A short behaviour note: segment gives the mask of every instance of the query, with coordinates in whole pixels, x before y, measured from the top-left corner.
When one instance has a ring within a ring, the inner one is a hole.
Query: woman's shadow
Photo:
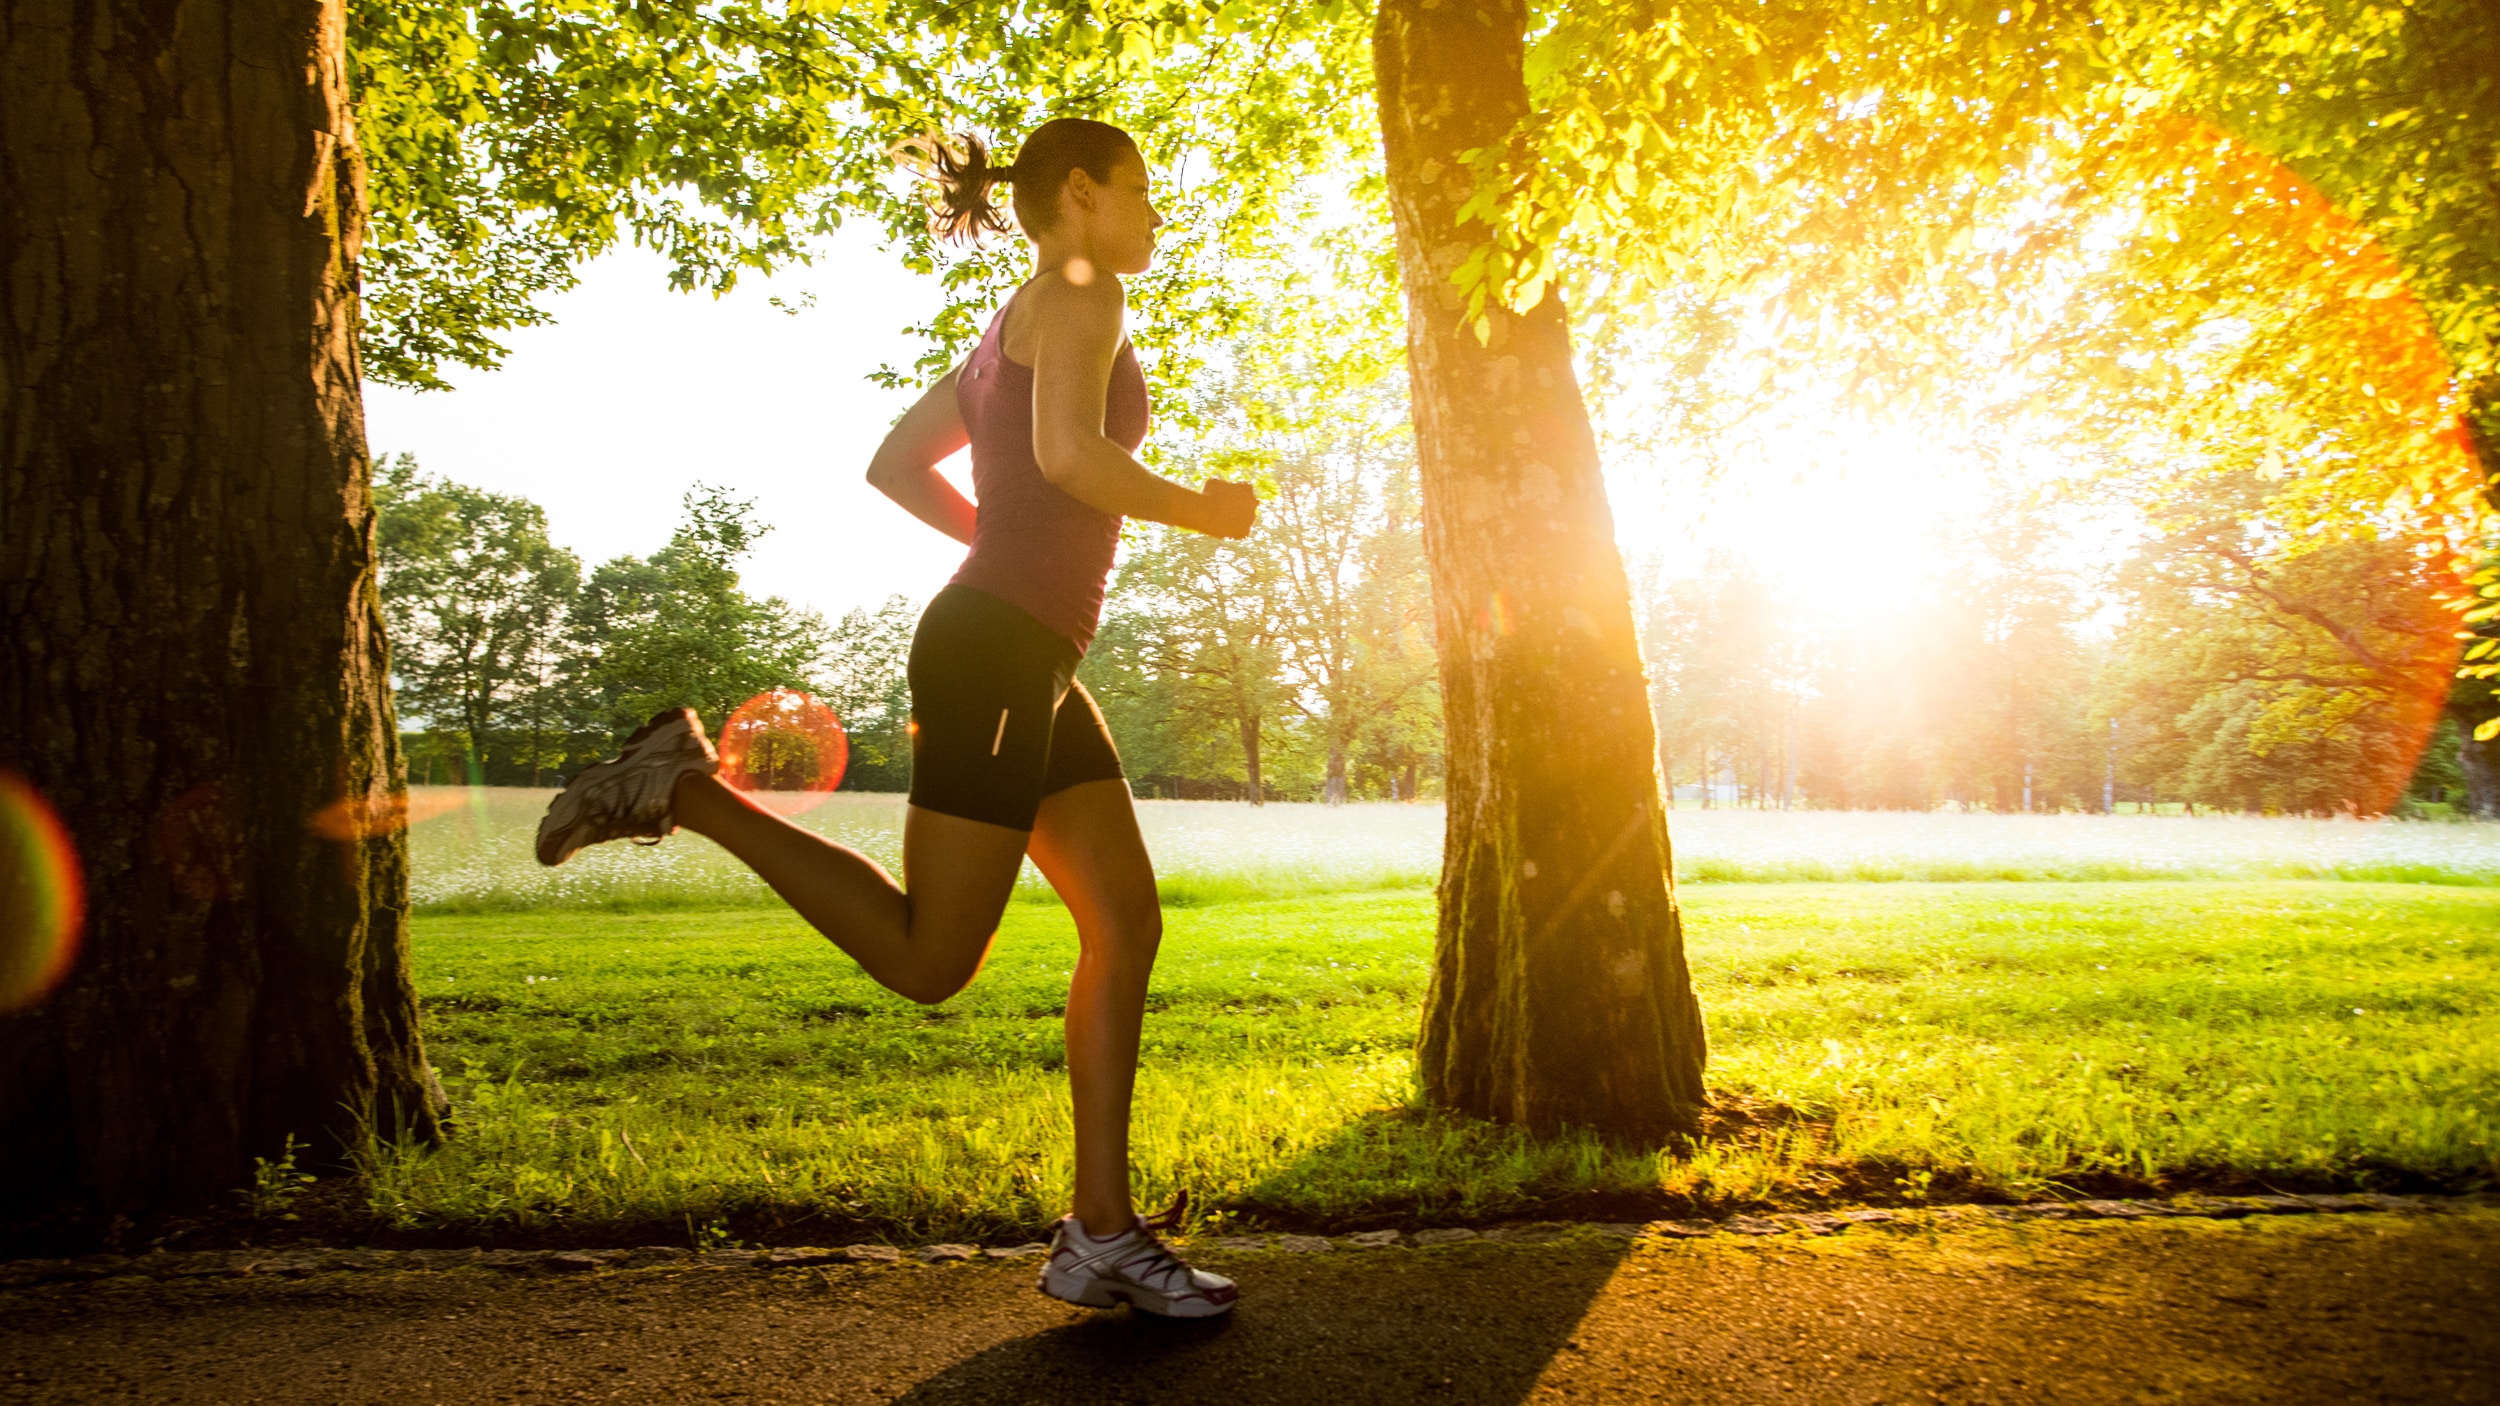
[[[1244,1398],[1311,1403],[1420,1400],[1507,1403],[1523,1400],[1556,1354],[1563,1351],[1629,1249],[1625,1240],[1574,1233],[1544,1240],[1462,1243],[1425,1248],[1333,1249],[1322,1252],[1205,1253],[1206,1265],[1241,1282],[1241,1306],[1229,1317],[1193,1322],[1162,1320],[1124,1309],[1051,1325],[996,1344],[917,1384],[902,1401],[1106,1402]],[[1370,1136],[1359,1121],[1304,1160],[1355,1155]]]

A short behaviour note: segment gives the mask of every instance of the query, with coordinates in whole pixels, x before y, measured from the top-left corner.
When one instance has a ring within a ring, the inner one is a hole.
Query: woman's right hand
[[[1255,489],[1249,483],[1209,478],[1201,490],[1204,506],[1200,522],[1195,525],[1199,531],[1218,538],[1239,539],[1247,536],[1255,523],[1258,503]]]

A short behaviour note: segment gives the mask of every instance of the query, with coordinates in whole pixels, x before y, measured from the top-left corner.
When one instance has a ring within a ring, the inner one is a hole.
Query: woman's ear
[[[1095,211],[1101,185],[1085,170],[1080,166],[1072,169],[1063,188],[1067,199],[1073,202],[1074,208],[1080,214],[1089,215]]]

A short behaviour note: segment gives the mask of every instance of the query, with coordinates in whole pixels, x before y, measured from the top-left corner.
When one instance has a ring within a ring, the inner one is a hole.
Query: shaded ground
[[[1829,1238],[1648,1244],[1578,1238],[1545,1245],[1472,1243],[1425,1250],[1203,1256],[1244,1280],[1244,1306],[1230,1323],[1175,1325],[1071,1310],[1032,1292],[1032,1263],[773,1271],[670,1269],[524,1280],[476,1270],[160,1283],[126,1279],[0,1294],[0,1402],[948,1401],[1483,1402],[1602,1400],[1841,1402],[2500,1402],[2500,1210],[2449,1213],[1851,1231]]]

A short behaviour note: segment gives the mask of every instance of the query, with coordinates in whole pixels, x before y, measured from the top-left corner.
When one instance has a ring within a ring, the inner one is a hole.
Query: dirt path
[[[1245,1283],[1244,1306],[1230,1323],[1179,1325],[1071,1310],[1032,1291],[1032,1262],[759,1271],[671,1268],[523,1279],[481,1270],[316,1275],[302,1280],[110,1281],[0,1293],[0,1402],[399,1403],[618,1401],[1339,1403],[1612,1400],[1692,1402],[2500,1402],[2500,1209],[2437,1214],[1848,1231],[1828,1238],[1629,1245],[1600,1239],[1312,1254],[1205,1254]]]

